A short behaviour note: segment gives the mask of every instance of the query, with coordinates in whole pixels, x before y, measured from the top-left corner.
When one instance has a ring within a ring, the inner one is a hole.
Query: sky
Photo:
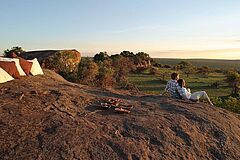
[[[149,53],[151,57],[170,58],[199,58],[222,59],[240,59],[240,0],[0,0],[0,54],[6,49],[15,46],[20,46],[25,50],[58,49],[76,49],[81,52],[83,56],[92,56],[101,51],[106,51],[110,54],[115,54],[125,50],[136,52],[143,51]]]

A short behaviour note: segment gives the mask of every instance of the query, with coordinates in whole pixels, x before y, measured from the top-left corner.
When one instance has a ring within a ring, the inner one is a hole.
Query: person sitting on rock
[[[206,99],[209,103],[210,105],[214,105],[213,104],[205,91],[200,91],[192,93],[191,94],[191,90],[190,89],[185,87],[186,85],[186,83],[184,79],[178,79],[177,81],[180,87],[180,90],[178,90],[179,93],[183,99],[188,100],[195,101],[199,101],[200,98]]]
[[[177,82],[178,78],[179,80],[179,74],[177,73],[172,73],[171,76],[171,80],[168,81],[164,91],[162,94],[159,95],[163,95],[168,92],[172,98],[180,99],[182,98],[179,93],[178,91],[180,87],[178,83]]]

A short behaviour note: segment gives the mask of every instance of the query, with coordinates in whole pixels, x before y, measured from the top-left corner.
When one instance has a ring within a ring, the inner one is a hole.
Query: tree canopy
[[[109,59],[109,54],[108,56],[107,52],[103,51],[105,52],[101,52],[95,55],[94,57],[94,61],[97,62],[107,60]]]
[[[24,52],[26,52],[22,49],[23,48],[19,46],[15,46],[10,49],[6,49],[4,52],[4,56],[9,57],[11,57],[14,52],[17,56],[19,56]]]

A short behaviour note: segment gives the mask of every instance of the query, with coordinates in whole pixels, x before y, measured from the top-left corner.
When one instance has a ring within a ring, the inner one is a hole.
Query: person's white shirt
[[[183,93],[182,97],[185,99],[190,99],[191,95],[191,94],[187,88],[183,87],[180,89],[182,89],[182,93]]]

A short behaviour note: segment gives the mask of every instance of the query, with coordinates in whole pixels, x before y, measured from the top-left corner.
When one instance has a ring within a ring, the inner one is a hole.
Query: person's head
[[[180,87],[185,87],[186,83],[184,79],[178,79],[177,81]]]
[[[172,80],[178,80],[179,78],[179,74],[177,73],[172,73],[171,76]]]

